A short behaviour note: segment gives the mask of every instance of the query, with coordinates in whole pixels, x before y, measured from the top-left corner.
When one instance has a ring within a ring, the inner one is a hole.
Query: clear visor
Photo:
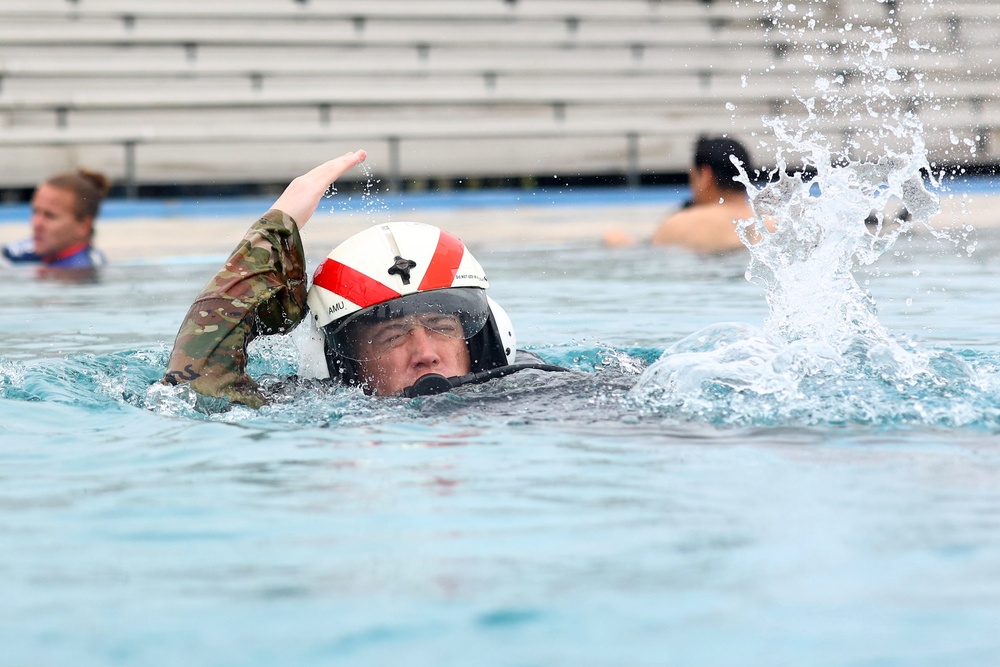
[[[489,318],[489,307],[484,290],[476,288],[451,288],[417,293],[397,298],[358,312],[327,331],[327,342],[339,356],[358,361],[364,361],[378,357],[405,343],[415,327],[421,327],[434,336],[468,340],[481,331]]]

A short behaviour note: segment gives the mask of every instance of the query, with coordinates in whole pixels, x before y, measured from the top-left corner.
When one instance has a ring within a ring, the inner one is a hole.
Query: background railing
[[[31,187],[48,174],[81,164],[105,171],[135,196],[143,185],[282,183],[318,161],[360,145],[370,150],[370,162],[391,190],[423,180],[548,176],[618,175],[634,186],[646,175],[685,172],[696,135],[727,133],[754,145],[768,131],[762,120],[766,115],[800,112],[792,91],[811,89],[819,71],[865,93],[847,54],[851,34],[791,40],[770,28],[765,3],[689,0],[35,0],[4,0],[0,5],[0,190]],[[993,138],[1000,121],[996,3],[938,1],[915,12],[916,2],[823,2],[824,12],[856,22],[883,23],[892,11],[900,20],[901,38],[928,46],[918,61],[909,48],[896,49],[900,79],[890,84],[906,97],[918,70],[926,77],[922,95],[901,101],[920,111],[932,157],[942,163],[994,164],[998,156]],[[822,123],[829,136],[850,142],[862,128],[832,116]],[[824,38],[833,42],[822,65],[806,61]]]

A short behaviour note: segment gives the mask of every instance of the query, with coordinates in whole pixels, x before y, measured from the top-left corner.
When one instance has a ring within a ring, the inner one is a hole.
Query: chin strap
[[[460,376],[446,377],[442,375],[433,373],[422,376],[412,385],[402,390],[401,394],[405,397],[410,398],[443,393],[460,386],[468,384],[475,384],[512,374],[521,370],[534,369],[548,371],[564,372],[569,370],[559,366],[540,363],[524,363],[503,366],[483,371],[475,372]]]

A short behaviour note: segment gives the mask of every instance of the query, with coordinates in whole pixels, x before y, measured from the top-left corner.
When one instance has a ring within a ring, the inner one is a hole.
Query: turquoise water
[[[782,393],[729,381],[747,358],[695,357],[700,389],[641,396],[631,390],[658,356],[722,351],[730,340],[756,345],[769,314],[764,286],[745,280],[746,256],[707,260],[659,249],[577,246],[476,252],[490,272],[494,295],[516,322],[521,344],[579,373],[528,376],[458,394],[413,400],[373,399],[319,387],[295,388],[278,406],[206,416],[192,411],[181,396],[148,388],[161,373],[180,317],[216,264],[110,266],[98,283],[70,285],[9,275],[0,331],[0,554],[0,663],[6,667],[46,665],[923,665],[985,665],[1000,655],[1000,488],[995,484],[1000,467],[1000,313],[993,307],[1000,271],[1000,239],[981,232],[973,255],[924,234],[907,237],[856,277],[877,303],[878,320],[901,346],[930,363],[921,374],[888,369],[871,349],[816,372],[774,371],[797,391]],[[294,339],[283,339],[254,348],[254,372],[284,374],[299,364]]]
[[[825,25],[826,11],[806,3],[774,3],[776,37],[801,39],[817,74],[815,90],[790,91],[807,113],[767,119],[759,153],[783,166],[805,163],[818,173],[810,184],[784,179],[755,198],[756,211],[779,222],[749,258],[706,259],[650,248],[611,250],[588,245],[477,253],[493,281],[493,296],[513,315],[521,344],[574,373],[521,374],[458,392],[415,400],[373,399],[311,382],[285,389],[281,400],[261,411],[195,412],[185,392],[157,386],[180,316],[218,263],[111,266],[96,284],[67,285],[10,274],[0,324],[0,666],[50,665],[643,665],[976,666],[996,664],[1000,651],[1000,314],[996,308],[1000,237],[983,232],[938,238],[916,223],[917,235],[870,234],[861,219],[902,199],[919,220],[932,209],[913,180],[930,174],[916,109],[898,109],[901,100],[926,98],[921,76],[894,90],[900,75],[883,56],[894,49],[932,66],[938,56],[891,19],[873,26]],[[258,376],[285,376],[311,360],[295,335],[254,346],[251,367]],[[861,86],[856,90],[821,66],[839,40]],[[822,137],[819,120],[828,115],[862,130],[857,140]],[[961,165],[975,143],[955,136],[949,161]]]

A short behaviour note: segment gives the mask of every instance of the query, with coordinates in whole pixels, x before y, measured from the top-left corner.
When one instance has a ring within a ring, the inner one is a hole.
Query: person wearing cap
[[[256,336],[288,333],[310,313],[322,336],[329,378],[378,396],[436,393],[524,369],[565,370],[543,364],[534,355],[518,350],[512,324],[501,307],[485,295],[488,283],[484,270],[459,239],[429,224],[401,222],[374,225],[339,244],[316,270],[309,288],[300,230],[308,221],[331,183],[367,157],[363,149],[326,162],[292,181],[271,207],[249,230],[238,247],[196,298],[178,332],[163,380],[169,385],[187,384],[201,396],[221,398],[253,407],[265,405],[268,398],[247,371],[247,346]]]
[[[74,172],[63,173],[51,177],[36,188],[31,201],[31,238],[3,246],[3,257],[15,265],[35,265],[45,269],[67,270],[80,269],[91,270],[106,264],[104,256],[93,244],[95,225],[101,203],[109,192],[110,182],[106,176],[96,171],[80,169]]]

